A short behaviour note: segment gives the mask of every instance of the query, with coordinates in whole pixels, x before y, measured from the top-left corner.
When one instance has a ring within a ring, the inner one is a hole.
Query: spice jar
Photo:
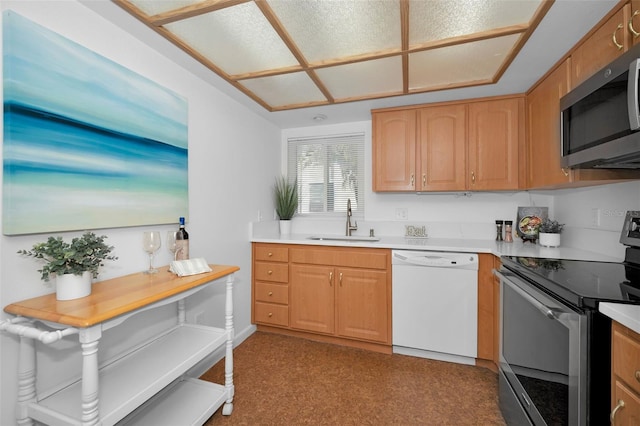
[[[497,220],[495,221],[496,225],[496,241],[503,241],[503,234],[502,236],[503,228],[503,220]]]
[[[504,222],[505,224],[505,232],[504,241],[508,243],[509,243],[513,242],[512,231],[512,221],[509,220]]]

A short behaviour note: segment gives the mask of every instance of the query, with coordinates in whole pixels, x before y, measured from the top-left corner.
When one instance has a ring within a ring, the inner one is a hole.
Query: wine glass
[[[168,231],[167,233],[167,237],[166,241],[167,247],[169,250],[173,255],[173,260],[176,260],[177,250],[176,237],[178,233],[178,231]]]
[[[145,231],[143,235],[143,248],[149,255],[149,269],[143,273],[150,274],[158,273],[158,269],[153,267],[153,258],[156,251],[158,251],[161,245],[160,232],[156,231]]]

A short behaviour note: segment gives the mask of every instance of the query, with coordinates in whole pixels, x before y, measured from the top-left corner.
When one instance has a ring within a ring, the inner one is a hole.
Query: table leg
[[[227,390],[229,396],[223,407],[222,414],[225,415],[230,415],[233,410],[234,384],[233,383],[233,343],[234,337],[233,314],[233,283],[234,279],[233,274],[227,277],[226,284],[225,318],[225,329],[227,332],[226,351],[225,358],[225,387]]]
[[[33,425],[33,420],[28,417],[28,404],[37,400],[36,387],[36,362],[35,341],[31,338],[20,336],[19,358],[18,365],[18,392],[16,412],[16,423],[21,426],[26,425]]]
[[[99,416],[98,381],[98,344],[101,337],[101,326],[96,326],[79,331],[83,358],[82,369],[82,426],[92,426],[101,424]]]

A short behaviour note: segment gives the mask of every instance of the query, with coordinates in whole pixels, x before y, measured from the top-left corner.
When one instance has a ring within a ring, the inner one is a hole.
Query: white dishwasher
[[[392,250],[392,308],[393,352],[403,354],[466,364],[474,364],[477,353],[477,285],[478,255],[473,253]]]

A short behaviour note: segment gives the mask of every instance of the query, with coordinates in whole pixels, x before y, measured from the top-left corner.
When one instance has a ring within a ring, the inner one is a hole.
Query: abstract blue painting
[[[186,99],[148,79],[11,11],[4,11],[3,16],[3,79],[4,101],[3,174],[3,234],[10,235],[173,223],[181,216],[188,216],[188,107]]]

